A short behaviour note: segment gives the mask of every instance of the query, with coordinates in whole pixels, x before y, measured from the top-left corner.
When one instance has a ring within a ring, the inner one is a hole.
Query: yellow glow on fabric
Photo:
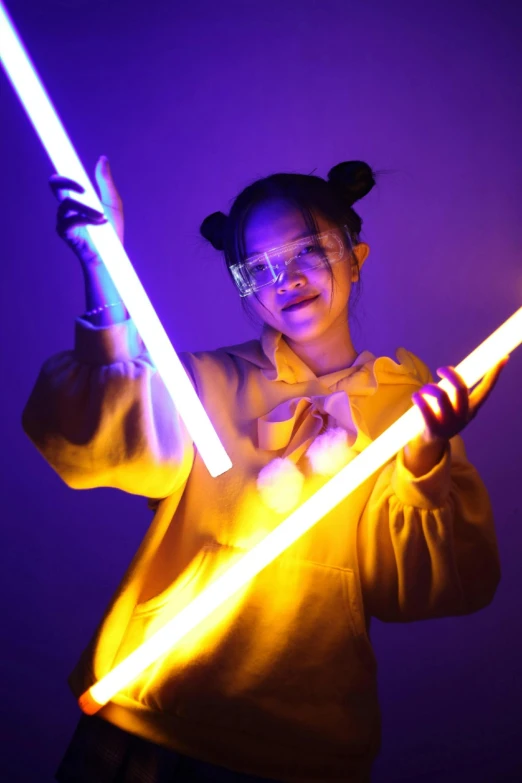
[[[424,420],[418,408],[413,406],[383,433],[244,556],[200,593],[195,599],[80,697],[79,704],[83,711],[90,714],[94,713],[153,663],[175,646],[177,642],[207,618],[216,609],[262,570],[389,460],[404,446],[424,429]],[[522,342],[522,307],[511,317],[455,368],[469,388],[473,387],[485,374]],[[446,390],[453,388],[444,378],[438,385]]]
[[[109,222],[101,226],[86,226],[87,231],[106,267],[154,363],[210,474],[215,477],[230,469],[232,464],[211,423],[120,241]],[[101,212],[103,207],[51,102],[9,18],[4,5],[0,0],[0,59],[9,79],[57,172],[79,183],[86,191],[80,196],[73,194],[74,198]]]

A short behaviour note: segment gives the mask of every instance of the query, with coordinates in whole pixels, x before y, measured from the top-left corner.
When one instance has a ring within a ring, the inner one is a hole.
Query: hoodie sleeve
[[[492,601],[500,579],[500,564],[492,510],[488,493],[478,473],[468,460],[462,437],[453,437],[440,462],[427,475],[416,477],[405,467],[403,450],[382,469],[373,488],[358,526],[358,554],[365,606],[370,614],[385,622],[409,621],[471,613],[485,607]],[[428,368],[418,361],[422,385],[432,380]]]
[[[131,320],[107,327],[96,327],[81,319],[76,319],[75,350],[62,352],[53,356],[44,363],[22,415],[22,424],[26,433],[47,461],[69,487],[77,489],[111,487],[151,498],[163,498],[175,491],[189,476],[194,456],[194,447],[187,431]]]

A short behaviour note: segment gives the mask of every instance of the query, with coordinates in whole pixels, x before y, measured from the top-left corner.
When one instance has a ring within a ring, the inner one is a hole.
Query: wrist
[[[84,274],[85,290],[86,311],[83,317],[96,325],[107,325],[114,322],[120,322],[128,318],[127,311],[104,263],[96,258],[91,263],[82,265]]]
[[[102,259],[98,254],[94,254],[87,256],[84,254],[78,254],[78,256],[82,270],[85,276],[87,276],[92,273],[93,270],[100,269],[105,265]]]
[[[124,322],[129,318],[128,312],[122,300],[116,302],[104,304],[84,313],[81,317],[82,320],[86,320],[95,326],[108,326]]]
[[[420,435],[412,440],[404,447],[403,456],[404,466],[417,478],[430,472],[443,458],[448,444],[448,440],[437,438],[427,441]]]

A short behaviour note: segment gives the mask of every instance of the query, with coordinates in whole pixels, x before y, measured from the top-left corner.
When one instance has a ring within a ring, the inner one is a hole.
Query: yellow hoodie
[[[399,622],[470,613],[487,605],[493,599],[500,572],[490,500],[481,479],[467,458],[461,437],[455,437],[437,467],[417,479],[404,466],[402,451],[225,604],[201,629],[196,629],[101,710],[100,716],[126,730],[195,758],[245,773],[285,781],[365,781],[381,741],[376,682],[376,663],[369,638],[370,617]],[[318,377],[293,353],[280,334],[266,327],[259,342],[181,356],[200,398],[232,460],[234,468],[217,478],[210,478],[131,322],[98,328],[78,318],[74,351],[62,352],[45,362],[23,414],[24,430],[68,486],[79,489],[108,486],[154,499],[155,517],[70,682],[77,697],[199,593],[211,580],[286,518],[258,488],[258,473],[277,457],[291,461],[302,478],[293,502],[302,501],[328,480],[314,470],[305,452],[324,430],[344,429],[351,457],[357,454],[411,406],[411,393],[432,380],[429,370],[415,355],[399,347],[395,360],[362,352],[350,368]]]

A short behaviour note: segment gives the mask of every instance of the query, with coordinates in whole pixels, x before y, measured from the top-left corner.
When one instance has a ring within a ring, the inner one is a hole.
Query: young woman
[[[150,498],[156,516],[70,681],[77,697],[195,597],[214,578],[263,537],[416,402],[424,416],[426,430],[248,584],[203,626],[192,633],[92,717],[83,717],[56,777],[60,781],[147,781],[155,783],[178,780],[368,781],[380,741],[375,661],[369,637],[370,617],[399,622],[471,613],[491,602],[500,577],[497,547],[488,492],[467,458],[460,433],[490,394],[505,360],[470,393],[451,366],[437,371],[455,387],[452,399],[435,385],[423,361],[400,347],[395,360],[355,350],[350,334],[349,311],[369,249],[360,239],[361,221],[352,206],[374,186],[372,170],[361,161],[336,165],[327,178],[282,173],[254,182],[238,196],[228,216],[214,212],[201,226],[202,235],[222,252],[240,297],[263,323],[261,339],[209,352],[182,355],[185,367],[234,465],[230,471],[213,480],[202,462],[83,227],[106,219],[65,195],[65,189],[82,191],[75,183],[55,175],[50,182],[60,201],[57,230],[81,260],[86,286],[87,312],[77,320],[75,347],[46,361],[24,412],[23,427],[48,462],[71,488],[110,486]],[[101,158],[95,172],[108,217],[123,239],[121,202],[106,159]],[[436,416],[425,400],[427,394],[437,398],[441,412]]]

